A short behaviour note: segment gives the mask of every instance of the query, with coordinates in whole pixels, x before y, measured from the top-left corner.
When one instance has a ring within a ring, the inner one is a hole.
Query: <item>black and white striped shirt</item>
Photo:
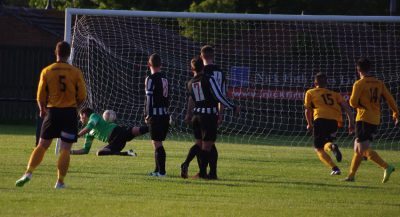
[[[169,91],[168,80],[163,72],[157,72],[147,77],[145,83],[146,100],[145,101],[145,116],[164,115],[168,115],[169,101],[169,96],[168,89]]]
[[[206,75],[213,77],[220,87],[221,90],[224,96],[226,96],[226,74],[216,65],[214,64],[204,65],[203,73]]]
[[[210,114],[217,114],[218,110],[218,103],[222,103],[226,107],[229,109],[233,109],[236,107],[233,103],[226,99],[217,81],[211,75],[201,74],[194,77],[188,82],[187,86],[188,92],[193,100],[195,104],[193,112],[195,113]]]

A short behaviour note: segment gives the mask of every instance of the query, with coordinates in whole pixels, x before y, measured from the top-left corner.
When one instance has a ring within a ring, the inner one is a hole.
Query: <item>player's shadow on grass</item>
[[[334,184],[320,183],[312,182],[290,181],[271,181],[271,180],[279,176],[273,176],[269,177],[270,180],[249,179],[220,179],[217,181],[210,181],[213,182],[220,182],[224,184],[225,185],[230,186],[228,182],[232,182],[239,183],[231,186],[251,186],[255,184],[261,184],[266,185],[271,184],[275,185],[276,184],[284,186],[287,185],[295,188],[299,186],[312,187],[312,186],[319,187],[329,187],[336,188],[340,187],[344,188],[361,189],[380,189],[380,187],[376,187],[367,185],[361,185],[355,186],[354,184],[350,183],[346,183],[339,180],[338,179],[338,184]]]
[[[357,183],[351,183],[343,182],[337,179],[337,184],[333,184],[318,182],[292,181],[277,181],[273,179],[281,178],[278,176],[260,176],[259,178],[255,178],[237,179],[221,177],[217,180],[191,179],[192,178],[183,179],[179,176],[175,175],[167,175],[167,177],[152,177],[145,173],[141,172],[134,172],[132,171],[121,174],[122,173],[113,174],[115,173],[110,173],[104,174],[104,171],[86,171],[71,171],[71,173],[79,174],[80,178],[91,179],[102,179],[102,177],[106,179],[109,177],[116,176],[127,178],[137,178],[142,180],[158,182],[162,182],[178,184],[203,185],[223,186],[234,187],[248,187],[256,185],[280,185],[283,187],[290,187],[294,188],[303,187],[317,187],[334,188],[359,189],[381,189],[381,187],[372,186],[368,185],[354,185]]]
[[[355,186],[354,184],[349,183],[345,183],[338,180],[338,184],[317,183],[313,182],[289,181],[274,181],[268,180],[246,179],[227,179],[223,178],[216,180],[191,179],[190,179],[191,178],[180,181],[182,184],[199,185],[227,186],[230,187],[248,187],[256,185],[254,184],[271,185],[280,185],[283,187],[287,188],[288,186],[294,188],[298,188],[299,186],[308,187],[322,187],[329,188],[329,187],[333,188],[364,189],[380,189],[380,187],[377,187],[365,185],[359,185]],[[163,178],[149,177],[147,178],[152,179],[155,181],[160,181],[164,182],[177,183],[177,179],[182,179],[177,176],[170,177],[168,178]],[[277,178],[279,176],[271,176],[270,179]]]
[[[310,186],[322,187],[343,188],[347,188],[366,189],[380,189],[379,187],[367,186],[368,185],[364,186],[362,185],[358,186],[352,185],[354,184],[349,185],[349,183],[341,182],[343,181],[338,180],[338,184],[331,184],[321,183],[317,183],[294,181],[286,181],[278,182],[280,181],[269,182],[267,183],[274,184],[285,184],[297,186],[307,186],[312,187]]]
[[[183,179],[177,176],[173,176],[175,177],[169,177],[174,179],[163,178],[149,177],[149,179],[154,179],[155,181],[159,181],[172,183],[177,184],[179,183],[187,185],[203,185],[201,186],[207,185],[218,186],[237,187],[245,187],[245,185],[238,183],[228,183],[220,180],[216,180],[196,179],[187,178],[189,179]],[[177,181],[177,179],[180,179],[180,181]]]

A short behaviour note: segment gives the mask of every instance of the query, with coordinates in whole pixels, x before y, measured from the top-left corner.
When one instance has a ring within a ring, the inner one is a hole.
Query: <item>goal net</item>
[[[219,130],[219,141],[279,145],[312,146],[311,134],[307,134],[303,103],[305,91],[313,86],[313,78],[317,71],[327,74],[329,81],[328,87],[341,93],[345,99],[349,98],[354,81],[358,79],[355,68],[355,62],[360,56],[368,57],[374,63],[373,74],[384,81],[397,101],[400,101],[399,81],[400,63],[400,23],[398,18],[384,17],[373,17],[262,15],[157,12],[67,9],[66,40],[71,41],[73,50],[72,62],[83,70],[88,89],[87,105],[99,112],[109,109],[116,110],[119,124],[132,125],[144,124],[144,81],[149,72],[146,61],[151,53],[159,53],[163,62],[162,70],[168,75],[170,86],[170,111],[176,121],[169,136],[191,139],[191,130],[183,121],[187,105],[186,82],[191,78],[190,65],[191,58],[199,54],[201,46],[209,44],[215,48],[215,61],[227,74],[227,96],[242,108],[241,115],[234,115],[232,111],[226,111],[223,123]],[[375,142],[379,148],[399,150],[400,129],[395,129],[388,106],[384,103],[382,107],[382,121]],[[339,145],[350,146],[353,138],[347,136],[347,122],[345,128],[340,129],[337,136]]]

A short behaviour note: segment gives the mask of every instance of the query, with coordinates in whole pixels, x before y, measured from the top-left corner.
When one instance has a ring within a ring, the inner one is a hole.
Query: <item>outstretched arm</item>
[[[84,128],[78,133],[78,137],[80,137],[88,133],[91,129],[90,129],[86,127]]]
[[[102,118],[100,115],[96,114],[92,114],[91,116],[90,114],[89,120],[85,127],[80,131],[79,130],[78,137],[80,137],[86,135],[93,129],[94,129]]]
[[[95,137],[91,136],[87,135],[85,138],[85,142],[82,149],[74,150],[72,150],[71,149],[70,154],[75,155],[81,155],[88,154],[91,148],[94,138]]]

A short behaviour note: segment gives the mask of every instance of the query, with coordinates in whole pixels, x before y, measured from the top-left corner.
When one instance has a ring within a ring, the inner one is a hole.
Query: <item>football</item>
[[[110,122],[114,122],[116,119],[116,115],[115,111],[111,110],[105,110],[102,116],[105,121]]]

